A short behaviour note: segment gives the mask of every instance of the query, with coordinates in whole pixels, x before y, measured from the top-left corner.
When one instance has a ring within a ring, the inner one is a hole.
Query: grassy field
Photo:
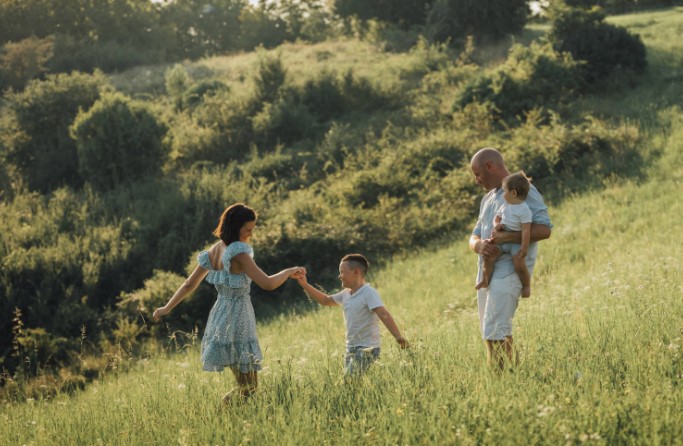
[[[683,444],[683,288],[681,244],[678,240],[683,203],[678,194],[683,178],[682,42],[672,36],[681,34],[681,9],[616,17],[611,20],[640,32],[651,56],[651,69],[642,85],[631,92],[591,99],[584,105],[616,119],[629,119],[641,123],[643,155],[649,162],[646,179],[612,183],[605,190],[567,198],[550,210],[555,228],[551,239],[542,243],[531,299],[522,301],[516,319],[515,335],[522,359],[518,368],[501,376],[488,371],[479,334],[473,288],[476,259],[467,249],[467,233],[445,234],[443,244],[392,259],[382,271],[373,272],[371,279],[414,348],[401,353],[384,329],[383,358],[364,378],[353,383],[342,380],[343,322],[341,310],[329,307],[302,314],[287,314],[258,328],[266,362],[259,395],[245,404],[222,409],[219,397],[233,386],[232,376],[201,372],[197,347],[138,362],[131,372],[111,375],[74,396],[58,395],[53,399],[3,404],[0,416],[0,444],[183,444],[585,444]]]

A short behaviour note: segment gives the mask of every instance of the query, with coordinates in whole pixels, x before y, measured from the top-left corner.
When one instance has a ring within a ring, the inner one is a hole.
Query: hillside
[[[385,259],[371,279],[414,347],[408,352],[400,352],[385,333],[381,362],[361,381],[349,384],[342,381],[343,322],[340,310],[288,311],[258,326],[267,366],[260,379],[263,392],[245,405],[220,409],[219,396],[232,385],[232,376],[202,373],[195,344],[177,351],[171,338],[166,354],[133,361],[132,371],[113,373],[73,396],[63,395],[21,403],[3,402],[0,431],[3,444],[340,444],[680,444],[683,437],[682,341],[683,316],[681,262],[683,250],[675,239],[683,204],[676,194],[683,178],[683,45],[677,37],[683,25],[683,9],[615,16],[608,19],[639,33],[647,47],[650,69],[636,89],[581,98],[575,106],[613,125],[623,133],[636,132],[637,150],[640,162],[632,176],[602,170],[595,184],[564,193],[554,188],[551,213],[555,227],[552,238],[541,245],[541,254],[534,278],[532,298],[521,303],[516,320],[516,339],[521,352],[521,365],[502,377],[488,372],[479,336],[473,288],[475,257],[467,250],[467,226],[472,224],[472,212],[459,214],[459,225],[440,229],[440,240],[409,245]],[[387,55],[387,67],[371,76],[388,76],[384,86],[404,86],[414,80],[400,68],[411,55]],[[307,60],[323,49],[343,56],[345,42],[311,49],[295,46],[282,48]],[[213,59],[206,63],[239,79],[240,60]],[[455,184],[471,180],[461,168]],[[358,70],[376,70],[366,62]],[[123,89],[124,78],[111,81]],[[499,143],[504,135],[486,140]],[[334,179],[325,184],[339,187]]]

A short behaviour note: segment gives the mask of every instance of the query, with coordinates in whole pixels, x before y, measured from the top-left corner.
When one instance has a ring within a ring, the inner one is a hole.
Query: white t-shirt
[[[369,284],[365,284],[352,295],[349,288],[331,296],[333,300],[343,307],[346,330],[346,347],[380,347],[380,335],[379,318],[372,310],[383,306],[379,293],[373,288]]]
[[[507,231],[521,231],[523,223],[532,223],[532,212],[528,205],[524,202],[517,204],[511,204],[506,202],[502,207],[497,214],[501,216],[501,223]]]

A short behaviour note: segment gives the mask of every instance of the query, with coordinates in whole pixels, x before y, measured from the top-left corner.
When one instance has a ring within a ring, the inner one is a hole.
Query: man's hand
[[[496,244],[513,243],[519,242],[515,237],[518,236],[519,232],[514,232],[506,231],[502,228],[495,227],[492,232],[491,237],[492,243]]]
[[[399,337],[395,339],[399,345],[401,349],[406,349],[409,347],[409,343],[408,342],[405,338],[401,337]]]
[[[479,254],[485,257],[492,257],[496,256],[500,254],[500,248],[494,245],[494,241],[491,239],[484,240],[480,240],[477,245]]]

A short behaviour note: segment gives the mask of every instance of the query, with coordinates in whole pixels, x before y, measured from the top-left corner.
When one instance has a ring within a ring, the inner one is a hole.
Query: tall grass
[[[520,353],[520,366],[500,376],[487,370],[478,329],[474,288],[475,258],[467,249],[467,234],[453,232],[431,248],[397,256],[370,277],[413,346],[408,352],[400,351],[385,330],[381,360],[361,379],[347,383],[342,377],[343,319],[340,309],[322,308],[301,315],[293,311],[258,328],[266,359],[259,395],[245,403],[226,408],[219,406],[220,396],[234,384],[231,375],[201,373],[197,346],[161,357],[139,360],[131,372],[110,375],[72,397],[65,395],[22,403],[3,402],[0,418],[0,444],[9,444],[403,444],[683,444],[683,308],[682,245],[677,239],[683,207],[679,194],[683,172],[683,112],[676,106],[668,106],[653,96],[654,109],[630,109],[647,134],[641,148],[650,161],[647,180],[613,182],[605,190],[567,198],[550,210],[555,226],[552,239],[542,242],[531,298],[521,301],[515,321],[515,341]],[[602,98],[604,110],[628,103],[628,94],[623,102]]]

